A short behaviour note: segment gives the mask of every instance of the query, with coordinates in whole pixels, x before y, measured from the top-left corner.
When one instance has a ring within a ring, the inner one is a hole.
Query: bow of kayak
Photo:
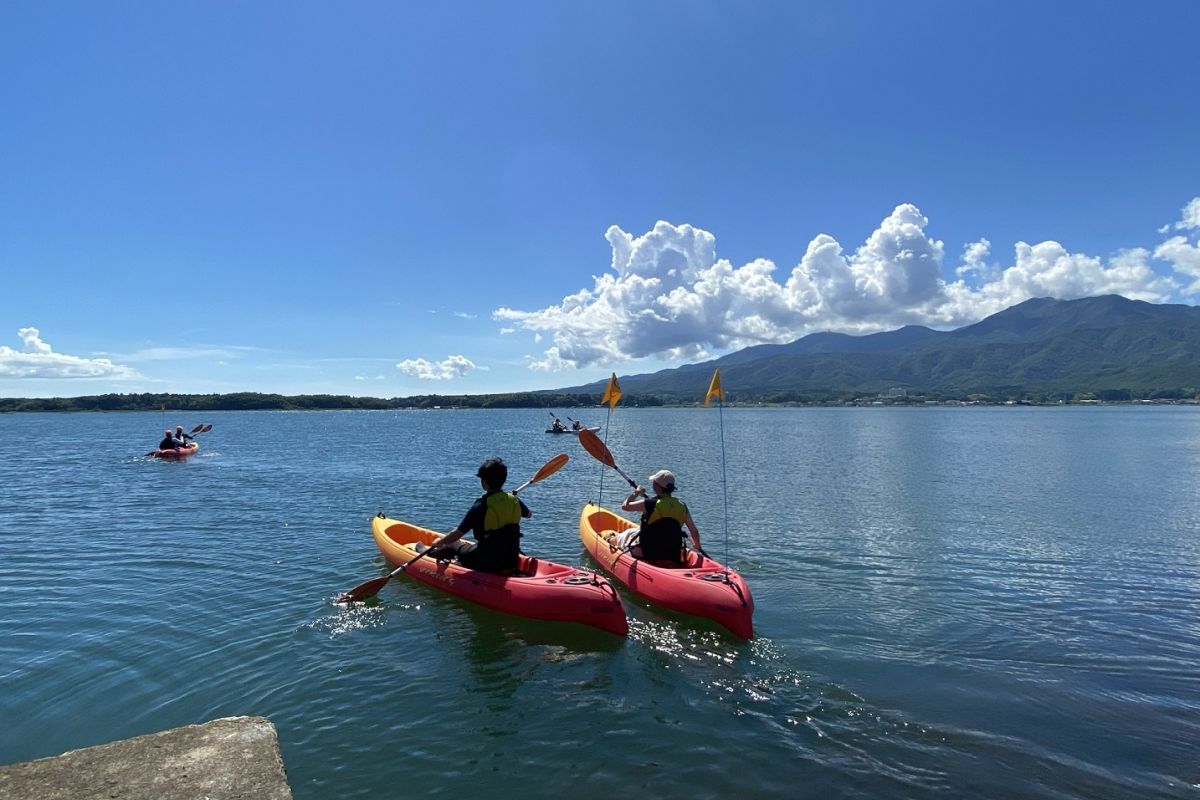
[[[434,587],[492,609],[520,616],[547,621],[575,622],[592,626],[622,636],[628,633],[628,622],[618,594],[611,584],[594,573],[533,557],[521,556],[519,574],[508,576],[476,571],[452,561],[440,561],[427,557],[413,562],[404,574]],[[372,532],[377,546],[389,563],[398,567],[419,555],[418,545],[429,546],[440,534],[431,530],[380,515],[372,519]]]
[[[615,579],[646,600],[674,610],[714,620],[741,638],[748,639],[754,637],[752,619],[754,603],[749,587],[737,572],[697,552],[689,550],[684,567],[663,567],[638,559],[609,543],[607,536],[636,526],[632,522],[593,503],[583,508],[579,523],[580,536],[586,549]]]

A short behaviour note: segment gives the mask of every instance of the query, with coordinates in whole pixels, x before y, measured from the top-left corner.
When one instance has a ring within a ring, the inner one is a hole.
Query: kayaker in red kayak
[[[164,439],[159,443],[158,450],[170,450],[185,447],[187,444],[169,429],[164,429]]]
[[[686,526],[696,550],[701,549],[699,532],[685,503],[674,497],[675,479],[674,474],[664,468],[648,478],[655,496],[647,498],[644,486],[637,486],[622,504],[622,510],[641,513],[641,525],[613,537],[614,544],[637,558],[656,563],[668,562],[673,565],[682,566],[683,530]]]
[[[532,511],[514,494],[501,490],[507,478],[507,467],[500,458],[491,458],[482,463],[477,472],[485,495],[476,500],[457,527],[435,540],[430,546],[438,551],[430,555],[439,558],[457,556],[459,563],[471,569],[497,574],[515,571],[519,564],[520,519],[532,517]],[[467,531],[473,532],[476,543],[459,541]]]
[[[194,437],[184,431],[184,427],[181,425],[177,425],[173,436],[181,442],[181,446],[186,446],[187,442],[194,439]]]

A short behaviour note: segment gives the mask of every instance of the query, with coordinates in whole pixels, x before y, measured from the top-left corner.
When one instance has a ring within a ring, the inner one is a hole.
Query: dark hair
[[[477,476],[485,481],[491,489],[498,490],[502,487],[507,478],[508,471],[507,467],[501,459],[497,458],[489,458],[482,463],[477,472]]]

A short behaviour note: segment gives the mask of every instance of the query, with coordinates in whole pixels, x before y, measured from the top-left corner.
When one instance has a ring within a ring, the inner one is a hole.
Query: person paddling
[[[431,546],[436,551],[429,554],[437,559],[456,557],[463,566],[484,572],[503,574],[516,571],[519,565],[520,520],[531,518],[532,512],[516,495],[502,490],[508,474],[507,467],[500,458],[489,458],[476,470],[485,494],[475,501],[457,527],[435,540]],[[459,541],[467,531],[473,532],[476,543]]]
[[[656,563],[666,562],[682,567],[683,530],[686,526],[696,551],[701,549],[700,535],[685,503],[674,497],[675,479],[673,473],[664,469],[649,477],[654,496],[647,498],[644,486],[637,486],[622,504],[622,510],[641,513],[641,527],[631,528],[609,539],[617,546],[637,558]]]
[[[182,442],[185,447],[189,440],[196,438],[185,432],[183,425],[176,425],[174,436]]]
[[[164,450],[179,449],[185,446],[184,440],[179,439],[169,428],[164,430],[164,437],[157,449]]]

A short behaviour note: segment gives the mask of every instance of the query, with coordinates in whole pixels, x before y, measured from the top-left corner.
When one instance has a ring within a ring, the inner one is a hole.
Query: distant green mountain
[[[720,367],[728,401],[795,403],[839,401],[903,391],[913,398],[944,399],[982,395],[994,400],[1051,401],[1089,399],[1116,400],[1166,398],[1200,399],[1200,308],[1181,305],[1157,305],[1111,295],[1070,301],[1032,299],[958,330],[938,331],[916,325],[860,337],[823,331],[786,344],[749,347],[713,360],[652,373],[619,377],[626,404],[698,403],[707,389],[714,367]],[[218,395],[114,394],[68,398],[0,398],[0,413],[17,411],[228,410],[275,409],[511,408],[588,406],[599,402],[606,381],[548,391],[484,395],[427,395],[393,399],[324,395],[287,396],[249,392]]]
[[[1030,299],[972,325],[947,332],[916,326],[865,336],[818,332],[787,344],[754,346],[710,361],[647,374],[620,377],[621,387],[625,393],[688,401],[702,398],[714,367],[720,367],[726,395],[741,400],[823,400],[884,393],[896,388],[931,397],[959,397],[975,394],[1013,398],[1093,394],[1106,398],[1194,396],[1200,388],[1200,308],[1182,305],[1159,305],[1112,295],[1074,300]],[[604,381],[555,391],[560,394],[597,394],[604,388]]]

